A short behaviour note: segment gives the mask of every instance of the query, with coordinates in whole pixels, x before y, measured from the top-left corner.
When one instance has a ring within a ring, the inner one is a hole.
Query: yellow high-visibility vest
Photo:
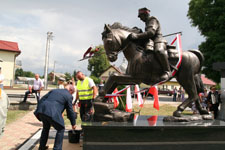
[[[79,100],[89,100],[93,99],[93,90],[90,86],[89,88],[89,82],[88,77],[85,77],[85,78],[82,84],[81,83],[80,79],[79,81],[78,79],[77,86],[79,96]]]

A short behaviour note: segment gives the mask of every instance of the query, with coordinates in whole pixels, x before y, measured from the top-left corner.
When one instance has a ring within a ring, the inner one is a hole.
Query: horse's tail
[[[204,85],[201,78],[201,74],[196,74],[194,77],[197,90],[198,93],[204,92]],[[199,72],[200,72],[203,65],[204,60],[204,56],[203,55],[199,50],[193,49],[192,50],[188,50],[191,52],[195,54],[198,58],[200,62]]]
[[[187,50],[195,54],[198,58],[200,62],[200,66],[199,71],[200,72],[203,65],[204,60],[204,56],[203,55],[199,50],[193,49],[191,50]]]

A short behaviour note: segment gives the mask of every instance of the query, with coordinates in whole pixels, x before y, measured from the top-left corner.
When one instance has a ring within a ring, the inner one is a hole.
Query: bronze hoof
[[[181,114],[182,112],[178,110],[176,110],[173,114],[174,117],[181,117]]]

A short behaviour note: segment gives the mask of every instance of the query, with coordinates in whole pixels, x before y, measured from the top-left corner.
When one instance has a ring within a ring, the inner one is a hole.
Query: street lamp
[[[49,57],[50,44],[50,40],[52,40],[53,36],[52,37],[53,32],[47,32],[47,36],[46,49],[45,62],[44,77],[44,89],[47,89],[47,85],[48,73]]]

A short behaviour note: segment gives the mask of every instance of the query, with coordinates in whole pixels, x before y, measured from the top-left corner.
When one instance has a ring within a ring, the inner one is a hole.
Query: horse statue
[[[105,25],[104,30],[102,34],[102,38],[107,57],[112,62],[116,61],[119,52],[123,52],[124,55],[128,62],[126,73],[122,75],[111,75],[107,81],[104,86],[103,91],[100,91],[99,97],[101,97],[103,102],[107,100],[103,98],[105,94],[111,94],[118,85],[132,85],[137,84],[144,83],[148,85],[153,85],[161,81],[159,78],[162,73],[162,68],[159,62],[154,55],[154,51],[150,52],[145,52],[142,43],[137,43],[131,42],[127,40],[128,35],[132,33],[138,33],[142,32],[139,29],[135,28],[130,29],[130,28],[123,26],[119,23],[115,23],[112,25]],[[204,58],[201,52],[197,50],[190,50],[182,52],[182,61],[179,69],[174,76],[187,93],[188,97],[184,102],[177,107],[177,110],[173,112],[173,116],[180,117],[185,108],[195,101],[196,107],[201,115],[208,114],[208,111],[203,109],[200,103],[198,95],[199,92],[203,91],[204,87],[199,74],[201,69]],[[175,51],[168,52],[168,58],[171,65],[171,69],[174,69],[173,65],[175,65],[179,59]]]

